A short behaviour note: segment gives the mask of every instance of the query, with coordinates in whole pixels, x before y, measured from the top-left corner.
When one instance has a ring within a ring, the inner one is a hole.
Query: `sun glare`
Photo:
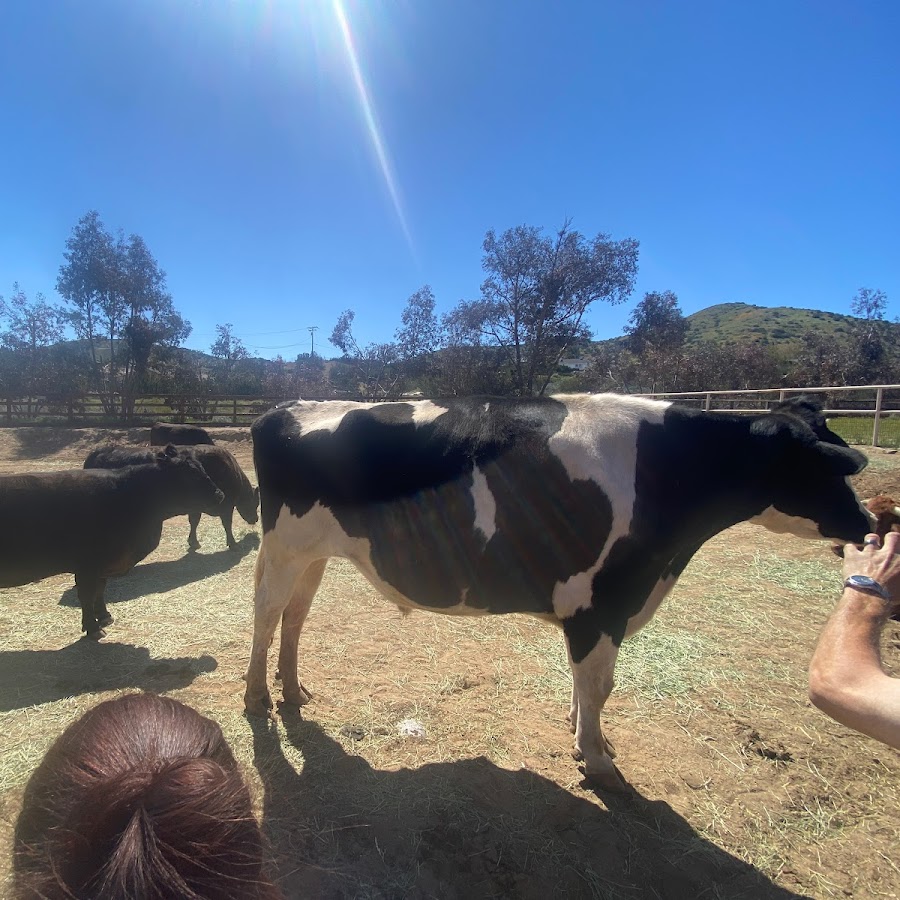
[[[246,0],[232,0],[232,24],[245,33],[249,30],[270,40],[274,37],[280,37],[290,43],[293,52],[311,53],[323,78],[327,78],[326,72],[338,61],[341,71],[350,76],[364,127],[397,220],[411,252],[415,257],[415,249],[388,147],[379,122],[375,103],[360,61],[359,40],[344,0],[259,0],[253,3]],[[377,2],[368,1],[354,12],[354,18],[364,17],[364,28],[389,28],[384,11]]]
[[[411,250],[413,250],[413,243],[387,148],[378,122],[375,108],[367,85],[361,69],[351,27],[342,0],[332,0],[332,7],[338,24],[365,125],[387,189],[400,225]]]

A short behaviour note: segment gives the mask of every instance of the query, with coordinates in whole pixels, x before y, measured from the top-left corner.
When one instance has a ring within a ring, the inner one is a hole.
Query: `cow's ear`
[[[815,444],[815,452],[818,460],[824,467],[829,474],[837,476],[847,476],[856,474],[862,471],[868,463],[867,457],[859,451],[851,448],[820,441]]]

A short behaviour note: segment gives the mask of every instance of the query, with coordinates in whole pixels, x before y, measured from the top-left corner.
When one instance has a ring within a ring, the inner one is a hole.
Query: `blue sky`
[[[523,223],[555,229],[567,216],[580,232],[635,237],[642,243],[638,287],[627,306],[595,306],[588,320],[598,338],[617,335],[645,290],[674,290],[686,314],[721,301],[848,311],[850,299],[861,285],[888,292],[890,318],[900,315],[900,53],[900,5],[895,2],[602,2],[498,0],[344,0],[343,11],[389,166],[383,167],[365,115],[333,0],[47,0],[10,0],[0,8],[0,102],[5,126],[0,148],[0,294],[17,279],[27,292],[52,296],[65,241],[79,217],[95,207],[109,228],[141,233],[165,270],[176,306],[195,326],[188,346],[208,348],[216,323],[229,322],[258,355],[291,357],[308,347],[307,325],[319,325],[317,350],[336,352],[325,341],[342,309],[353,308],[360,342],[391,339],[408,294],[430,282],[442,311],[479,293],[482,235]]]

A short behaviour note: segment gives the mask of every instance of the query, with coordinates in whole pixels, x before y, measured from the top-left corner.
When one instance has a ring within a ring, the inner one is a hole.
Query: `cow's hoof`
[[[245,711],[247,715],[267,718],[270,716],[270,712],[273,707],[271,697],[268,692],[261,698],[253,699],[245,696]]]
[[[106,614],[98,619],[98,626],[102,629],[109,626],[113,624],[114,620],[112,616],[107,612]]]
[[[190,541],[189,539],[188,546],[188,552],[196,552],[200,547],[200,543],[198,540]]]
[[[309,703],[313,697],[301,684],[298,691],[284,691],[284,703],[291,706],[301,707]]]
[[[596,773],[591,773],[585,772],[584,787],[597,791],[622,794],[628,792],[629,788],[613,766],[610,770]]]
[[[227,543],[227,545],[228,549],[233,551],[239,549],[239,545],[234,541],[232,541]]]
[[[106,631],[102,628],[98,628],[96,629],[92,629],[87,632],[86,638],[90,640],[99,641],[107,636]]]

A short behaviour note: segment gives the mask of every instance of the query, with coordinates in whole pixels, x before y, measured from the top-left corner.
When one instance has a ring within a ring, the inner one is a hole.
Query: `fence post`
[[[784,402],[786,395],[786,393],[783,389],[779,391],[779,403],[780,403]]]
[[[883,391],[883,387],[878,387],[876,393],[875,415],[874,419],[872,439],[872,447],[878,447],[879,431],[879,421],[882,409]]]
[[[233,402],[232,421],[233,425],[237,425],[237,397],[233,397]]]
[[[708,391],[706,394],[704,406],[704,411],[709,411],[711,406],[711,395]]]

